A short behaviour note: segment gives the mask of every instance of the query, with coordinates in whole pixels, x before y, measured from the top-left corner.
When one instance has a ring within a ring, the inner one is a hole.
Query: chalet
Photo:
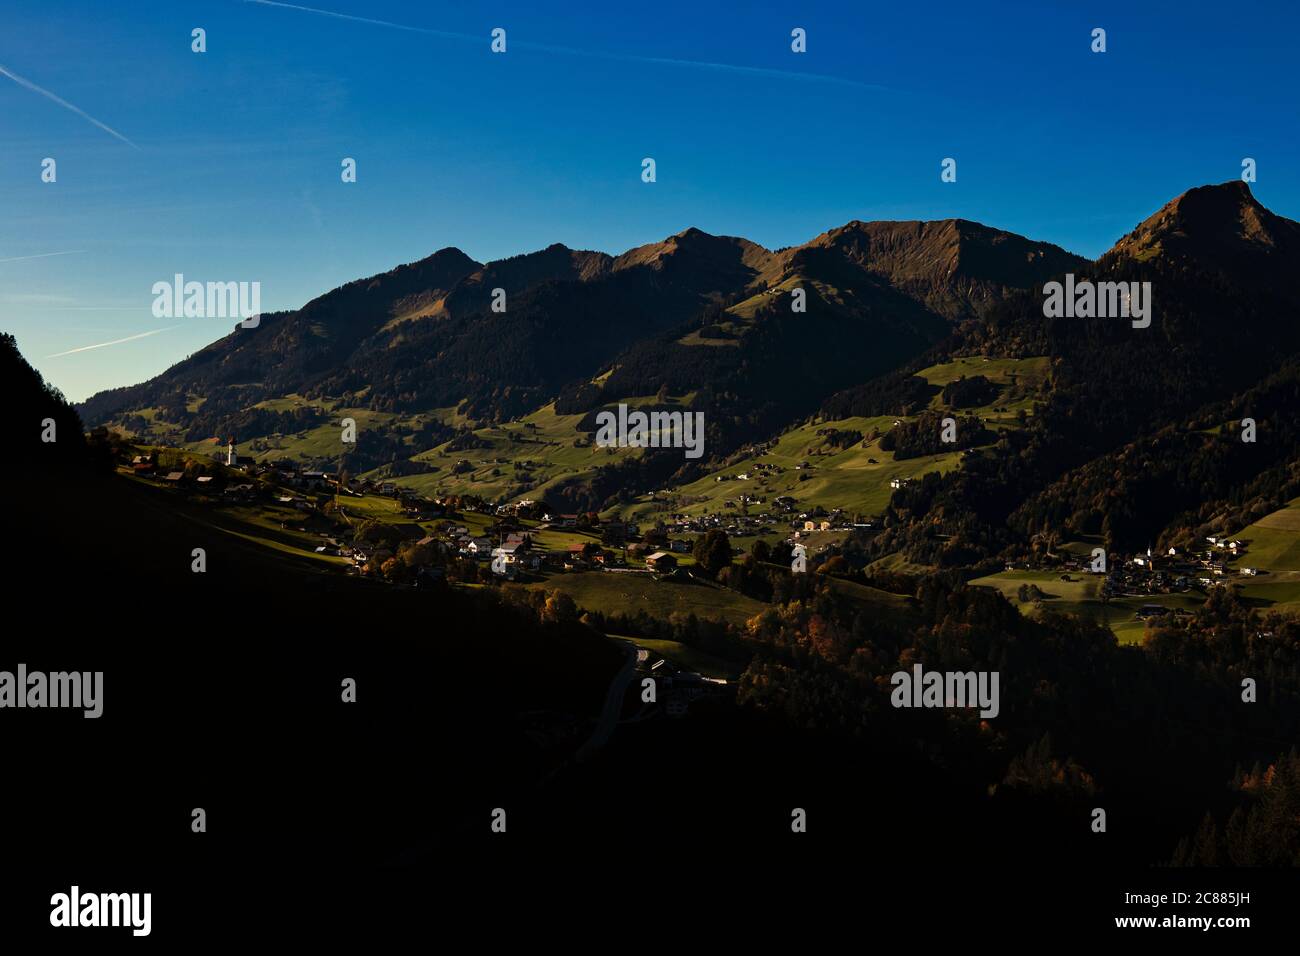
[[[893,478],[890,482],[890,487],[893,489],[900,489],[907,486],[912,483],[913,479],[909,478]]]
[[[144,462],[133,463],[132,470],[134,474],[142,476],[150,476],[154,474],[154,465],[146,461]]]
[[[532,547],[531,536],[526,532],[510,532],[505,539],[504,544],[516,547],[520,551],[527,551]]]
[[[691,543],[682,539],[674,539],[668,542],[669,551],[676,553],[689,553],[691,550]]]
[[[652,571],[659,572],[671,572],[677,568],[677,559],[667,552],[659,551],[649,555],[646,559],[646,567]]]
[[[178,484],[184,479],[184,473],[180,471],[175,471],[168,473],[165,477],[165,481],[174,484]]]
[[[520,554],[516,545],[503,545],[493,549],[491,553],[492,561],[492,570],[509,578],[514,578],[518,572],[522,563]]]
[[[492,542],[490,538],[473,538],[463,549],[465,553],[479,559],[485,559],[489,558],[493,548]]]
[[[646,544],[637,542],[628,545],[626,549],[628,555],[634,557],[639,557],[649,548]]]

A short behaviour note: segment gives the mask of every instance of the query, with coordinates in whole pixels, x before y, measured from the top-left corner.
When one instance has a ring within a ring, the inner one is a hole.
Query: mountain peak
[[[691,260],[691,269],[701,267],[713,270],[744,270],[752,274],[761,270],[772,256],[768,250],[744,238],[714,235],[692,226],[659,242],[651,243],[631,249],[616,258],[613,269],[620,270],[641,266],[659,270],[672,263]]]
[[[1220,184],[1195,187],[1174,198],[1151,218],[1174,219],[1178,225],[1190,228],[1209,226],[1216,228],[1235,222],[1241,223],[1250,232],[1256,232],[1261,224],[1260,211],[1266,210],[1254,197],[1247,183],[1235,180]]]
[[[1300,225],[1271,213],[1254,197],[1248,184],[1238,179],[1223,183],[1192,188],[1172,199],[1117,242],[1106,257],[1121,256],[1141,261],[1160,255],[1185,256],[1221,265],[1242,256],[1266,252],[1282,245],[1292,247],[1300,242]]]
[[[854,270],[861,270],[881,278],[949,318],[971,313],[1012,288],[1029,288],[1055,275],[1083,265],[1087,261],[1053,245],[963,219],[874,221],[853,220],[783,254],[782,269],[786,272],[837,274],[847,283]]]
[[[468,272],[481,265],[457,247],[449,246],[440,249],[418,260],[391,269],[389,274],[397,273],[401,270],[420,269],[463,269]]]

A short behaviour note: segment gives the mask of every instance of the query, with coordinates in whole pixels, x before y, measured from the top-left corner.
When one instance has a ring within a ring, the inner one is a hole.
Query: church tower
[[[232,435],[228,440],[226,462],[227,467],[235,467],[237,459],[235,451],[235,441]]]

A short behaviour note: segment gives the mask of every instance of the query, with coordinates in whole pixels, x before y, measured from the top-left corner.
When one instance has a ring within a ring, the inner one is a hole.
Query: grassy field
[[[1247,552],[1232,563],[1236,568],[1251,567],[1262,571],[1259,577],[1237,579],[1239,593],[1249,602],[1260,607],[1300,613],[1300,499],[1295,499],[1279,510],[1275,511],[1231,536],[1244,542]]]
[[[1034,584],[1045,594],[1041,604],[1047,610],[1078,615],[1095,620],[1109,628],[1122,643],[1132,643],[1140,641],[1145,631],[1146,624],[1135,615],[1144,604],[1156,604],[1167,607],[1194,610],[1204,603],[1205,595],[1198,591],[1176,594],[1141,595],[1114,599],[1103,606],[1099,598],[1102,576],[1070,572],[1070,581],[1061,581],[1061,572],[1016,570],[1000,573],[971,581],[970,585],[994,587],[1025,614],[1032,614],[1036,608],[1034,602],[1019,602],[1018,589],[1025,584]]]
[[[959,452],[900,461],[880,450],[878,439],[845,448],[830,447],[816,431],[827,428],[885,433],[894,426],[894,415],[811,423],[795,427],[779,437],[770,453],[737,462],[668,494],[671,509],[689,514],[724,511],[724,502],[745,493],[770,499],[787,493],[808,507],[841,508],[857,514],[880,514],[892,493],[889,481],[960,468]],[[476,494],[490,500],[525,497],[544,498],[557,484],[591,473],[596,467],[643,453],[637,448],[600,448],[579,440],[580,415],[558,415],[551,403],[516,421],[473,429],[478,447],[453,450],[448,442],[420,453],[412,445],[411,458],[430,468],[430,472],[392,479],[425,495]],[[420,427],[431,420],[457,426],[474,425],[454,408],[442,408],[415,415],[398,415],[345,406],[341,401],[291,395],[258,403],[255,407],[285,413],[310,406],[327,417],[326,422],[291,434],[277,434],[238,448],[259,460],[289,458],[304,461],[336,459],[341,451],[341,419],[354,418],[359,430]],[[982,375],[1003,386],[1003,394],[986,407],[963,410],[981,416],[995,429],[1015,427],[1018,412],[1032,410],[1030,396],[1049,376],[1048,358],[999,359],[976,356],[926,368],[917,374],[938,387],[964,376]],[[220,449],[211,438],[182,444],[177,427],[157,420],[153,409],[141,412],[159,439],[207,456]],[[735,331],[742,332],[763,295],[729,309]],[[636,519],[662,512],[665,504],[645,501],[620,509],[621,516]],[[781,467],[781,473],[757,473],[754,467],[760,461]],[[670,398],[668,403],[690,408],[694,393]],[[653,403],[652,396],[627,399],[631,406]],[[940,396],[935,396],[930,407],[944,411]],[[735,480],[740,473],[751,473],[751,481]],[[795,466],[806,459],[811,467],[797,471]],[[699,344],[722,345],[730,340],[711,340]]]
[[[528,585],[531,589],[556,590],[569,594],[580,607],[609,614],[623,612],[635,614],[639,609],[661,618],[676,612],[684,614],[695,613],[699,618],[722,619],[739,625],[765,609],[766,604],[731,590],[699,584],[659,581],[647,573],[591,572],[554,575],[544,581]]]
[[[1032,413],[1034,397],[1049,377],[1051,360],[1047,357],[1033,357],[1021,359],[1010,359],[975,356],[962,358],[922,370],[916,374],[933,385],[942,387],[960,378],[980,375],[1001,386],[1002,391],[998,398],[984,406],[962,409],[960,413],[979,415],[991,428],[1013,427],[1021,411],[1027,415]],[[931,409],[946,411],[952,409],[944,404],[941,394],[934,396],[930,404]]]
[[[769,509],[775,496],[790,495],[799,502],[831,509],[838,507],[853,513],[876,514],[882,511],[893,491],[890,487],[891,478],[913,478],[931,471],[943,472],[959,466],[960,452],[896,461],[892,453],[879,450],[879,440],[840,449],[827,446],[824,437],[816,434],[819,429],[857,430],[865,436],[873,430],[887,431],[896,419],[890,415],[871,418],[858,417],[799,426],[783,434],[768,452],[741,460],[689,484],[672,489],[668,494],[674,510],[693,515],[725,512],[725,502],[744,494],[765,498],[765,504],[749,507],[755,513]],[[628,518],[653,517],[662,507],[650,502],[637,502],[622,510]],[[757,471],[759,462],[779,466],[780,473]],[[795,469],[803,460],[810,463],[808,469]],[[736,479],[736,475],[749,473],[749,480]]]
[[[666,508],[688,514],[723,513],[726,502],[744,494],[766,498],[766,505],[750,507],[761,513],[777,495],[791,495],[804,507],[843,508],[850,513],[869,515],[882,513],[893,492],[889,482],[896,478],[917,478],[932,471],[942,473],[960,467],[961,454],[956,452],[898,461],[892,452],[881,451],[878,439],[844,448],[831,447],[817,432],[828,428],[861,432],[864,438],[876,430],[882,434],[893,428],[896,416],[876,416],[817,422],[796,426],[780,436],[770,450],[759,456],[745,458],[667,493],[668,503],[648,501],[632,504],[621,511],[628,518],[652,517]],[[1017,427],[1018,412],[1032,413],[1032,396],[1049,377],[1049,358],[998,359],[975,356],[923,369],[918,375],[938,387],[964,376],[982,375],[1003,387],[999,397],[985,406],[960,410],[962,415],[977,414],[996,430]],[[929,407],[942,411],[951,411],[936,394]],[[781,473],[757,471],[759,462],[780,467]],[[729,310],[743,317],[747,302]],[[811,467],[796,471],[797,464],[807,461]],[[750,474],[749,480],[736,479],[738,474]]]
[[[530,497],[544,499],[547,492],[560,482],[590,473],[597,467],[644,454],[642,448],[601,448],[589,442],[590,435],[577,430],[584,415],[558,415],[552,403],[516,421],[475,429],[474,434],[484,447],[451,450],[448,442],[413,457],[436,469],[429,473],[393,479],[399,484],[431,496],[450,494],[475,494],[488,499]],[[692,393],[670,398],[667,403],[687,408],[696,396]],[[655,402],[653,396],[626,399],[631,407]],[[469,469],[453,475],[453,469],[461,461],[469,462]]]
[[[344,418],[353,418],[359,431],[400,427],[419,429],[428,421],[437,421],[454,426],[472,424],[454,408],[441,408],[410,415],[377,412],[363,407],[353,407],[332,399],[310,399],[293,394],[255,403],[250,407],[279,412],[290,412],[299,408],[312,408],[328,417],[324,423],[290,433],[275,433],[252,442],[238,441],[237,451],[258,461],[295,460],[300,462],[337,460],[343,449],[341,423]],[[225,450],[225,436],[213,436],[195,441],[184,441],[182,427],[159,419],[157,409],[147,407],[137,413],[148,422],[146,431],[135,431],[120,425],[114,426],[130,437],[186,450],[207,457]],[[196,412],[205,399],[191,397],[187,407]],[[417,451],[412,445],[411,455]]]
[[[1283,508],[1271,513],[1232,536],[1246,543],[1249,553],[1237,563],[1241,565],[1266,569],[1273,572],[1291,571],[1300,572],[1300,497],[1290,502]]]
[[[840,593],[857,600],[897,610],[904,610],[910,607],[910,599],[904,595],[892,593],[852,581],[831,577],[832,588]]]

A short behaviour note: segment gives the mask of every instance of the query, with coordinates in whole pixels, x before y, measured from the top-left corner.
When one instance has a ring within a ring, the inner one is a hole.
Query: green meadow
[[[1285,507],[1271,513],[1232,536],[1245,542],[1248,550],[1246,556],[1238,560],[1238,565],[1266,569],[1273,572],[1291,571],[1300,573],[1300,497],[1288,503]]]
[[[551,403],[518,420],[474,429],[474,435],[481,447],[453,450],[448,442],[412,457],[434,469],[429,473],[392,479],[397,483],[426,495],[475,494],[490,500],[528,498],[542,499],[559,483],[593,472],[596,468],[644,453],[641,448],[599,447],[591,442],[592,435],[577,430],[584,415],[559,415]],[[671,397],[668,403],[688,408],[695,394]],[[654,403],[654,396],[627,399],[628,406]]]
[[[1103,605],[1099,597],[1102,576],[1069,572],[1069,581],[1060,580],[1063,572],[1015,570],[1003,572],[970,581],[969,585],[993,587],[1028,616],[1037,609],[1035,602],[1020,602],[1018,594],[1020,586],[1027,584],[1036,585],[1044,595],[1040,602],[1044,610],[1081,616],[1095,621],[1109,628],[1123,644],[1139,642],[1145,633],[1146,623],[1135,616],[1142,605],[1153,604],[1192,611],[1204,604],[1205,595],[1198,591],[1176,594],[1139,595],[1116,598]]]
[[[721,619],[740,625],[763,610],[768,605],[732,590],[708,584],[657,580],[651,574],[591,571],[552,575],[544,581],[527,585],[532,589],[561,591],[568,594],[580,608],[611,614],[624,612],[634,614],[640,610],[663,619],[673,613],[694,614],[700,618]]]

